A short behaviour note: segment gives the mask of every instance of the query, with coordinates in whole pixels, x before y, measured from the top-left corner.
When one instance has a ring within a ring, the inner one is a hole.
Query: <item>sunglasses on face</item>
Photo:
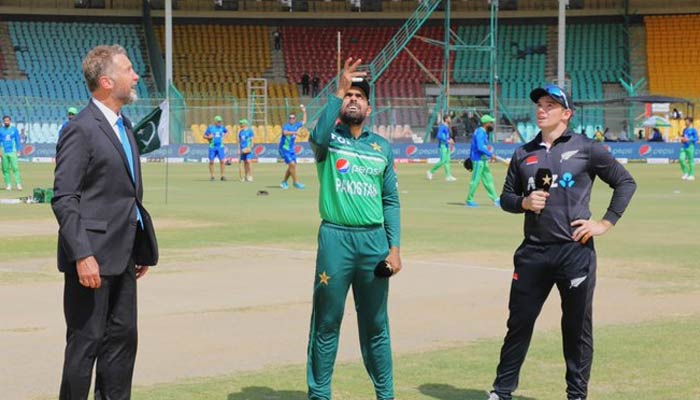
[[[544,89],[550,97],[563,101],[566,109],[571,109],[566,95],[558,86],[549,84],[544,87]]]

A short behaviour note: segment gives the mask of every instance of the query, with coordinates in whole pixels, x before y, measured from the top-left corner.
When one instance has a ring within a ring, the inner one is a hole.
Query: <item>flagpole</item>
[[[165,66],[166,72],[166,106],[168,110],[168,128],[167,130],[168,138],[170,138],[170,132],[171,128],[170,119],[170,86],[173,80],[173,45],[172,22],[172,0],[165,0],[165,26],[166,62]],[[169,154],[170,140],[168,140],[168,148],[166,148],[166,157],[165,164],[166,168],[165,177],[165,203],[167,206],[168,200],[169,164]]]
[[[167,110],[166,120],[167,126],[166,132],[168,139],[168,144],[166,145],[165,158],[165,204],[168,205],[169,173],[169,160],[170,138],[170,131],[171,127],[170,120],[170,106],[168,94],[170,90],[169,83],[166,87],[166,93],[165,106]],[[164,113],[161,113],[161,118],[162,118]]]

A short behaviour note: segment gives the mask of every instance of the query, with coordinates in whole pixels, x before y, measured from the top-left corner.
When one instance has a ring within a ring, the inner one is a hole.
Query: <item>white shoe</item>
[[[244,179],[248,182],[253,182],[253,178],[252,176],[248,176]]]
[[[681,178],[683,180],[687,180],[688,178],[688,174],[683,174]]]
[[[691,175],[689,176],[688,176],[686,180],[693,181],[695,180],[695,176]]]
[[[500,400],[500,397],[494,392],[489,392],[489,398],[488,396],[487,400]]]
[[[23,189],[21,184],[18,184],[17,186],[17,190],[21,191]]]
[[[451,182],[455,181],[458,179],[452,176],[449,176],[445,178],[446,181]]]
[[[8,191],[11,191],[12,189],[13,188],[9,185],[7,185],[5,189]]]
[[[433,175],[430,171],[426,171],[426,176],[427,180],[431,180],[433,179]]]

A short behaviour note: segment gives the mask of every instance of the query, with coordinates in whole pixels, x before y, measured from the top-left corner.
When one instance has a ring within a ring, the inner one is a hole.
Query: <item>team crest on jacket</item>
[[[560,162],[566,161],[579,152],[579,150],[571,150],[573,151],[568,151],[561,154],[561,157]]]

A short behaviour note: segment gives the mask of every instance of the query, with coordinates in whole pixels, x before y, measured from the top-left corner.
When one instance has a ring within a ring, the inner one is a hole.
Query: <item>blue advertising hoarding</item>
[[[643,161],[651,158],[677,160],[681,146],[681,143],[657,143],[637,142],[623,143],[607,142],[602,144],[617,158],[622,159]],[[200,161],[208,157],[208,145],[202,144],[169,145],[144,156],[147,160],[155,160],[167,158],[183,159],[183,161]],[[394,158],[401,162],[423,162],[428,159],[439,158],[436,144],[417,144],[395,143],[392,147]],[[21,159],[25,161],[52,159],[55,155],[55,144],[28,144],[23,147]],[[277,144],[259,144],[254,146],[253,153],[255,158],[273,159],[278,157]],[[499,156],[506,159],[511,157],[518,144],[494,144],[491,148]],[[469,152],[469,143],[458,143],[451,148],[451,156],[453,160],[465,159]],[[296,156],[301,159],[310,159],[314,157],[309,143],[298,143],[295,147]],[[226,154],[231,157],[238,158],[238,145],[226,145]],[[700,158],[700,146],[697,146],[695,158]]]

